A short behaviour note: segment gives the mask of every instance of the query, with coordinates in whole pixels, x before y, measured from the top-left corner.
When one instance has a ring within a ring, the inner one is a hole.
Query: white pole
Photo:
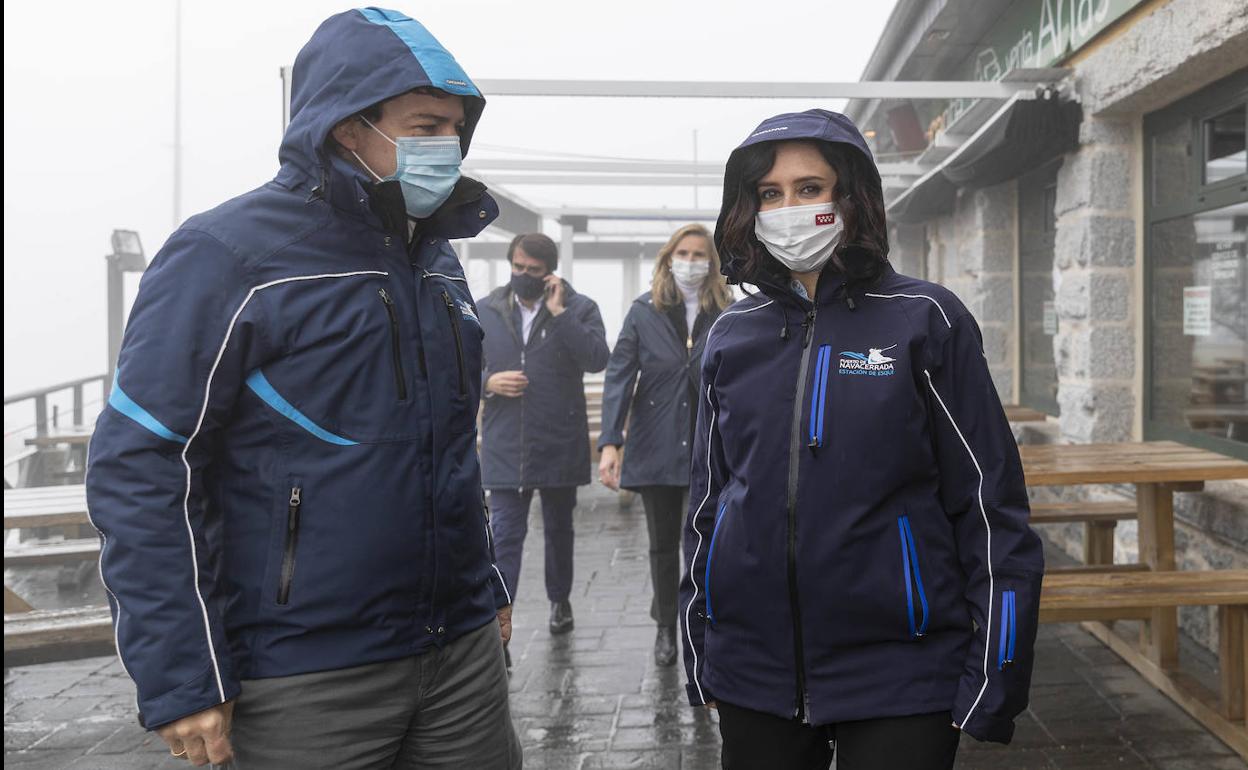
[[[182,221],[181,212],[182,164],[181,128],[182,26],[182,0],[175,0],[175,37],[174,41],[175,55],[174,80],[173,170],[172,212],[174,229],[178,228]]]
[[[693,129],[693,160],[694,168],[697,169],[698,157],[698,133],[697,129]],[[700,208],[698,200],[698,185],[695,180],[693,187],[694,203],[694,209]],[[694,176],[697,177],[697,172],[695,171]]]

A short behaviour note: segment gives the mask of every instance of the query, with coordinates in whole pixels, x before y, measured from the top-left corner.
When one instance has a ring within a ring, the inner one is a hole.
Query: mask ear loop
[[[362,115],[356,115],[359,119],[397,148],[398,146],[396,142],[378,129],[378,128]],[[375,178],[377,182],[386,181],[377,174],[371,168],[353,149],[351,153],[362,166]]]

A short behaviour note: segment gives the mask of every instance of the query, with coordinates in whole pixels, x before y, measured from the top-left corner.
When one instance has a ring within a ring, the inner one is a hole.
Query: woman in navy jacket
[[[655,660],[661,667],[675,664],[677,653],[677,594],[680,575],[680,537],[690,458],[690,447],[699,386],[699,367],[708,328],[733,299],[720,273],[720,263],[710,234],[703,225],[691,224],[678,229],[657,254],[651,290],[638,297],[629,309],[607,367],[604,391],[599,479],[610,488],[638,490],[642,498],[648,526],[653,599],[650,613],[657,625]],[[627,462],[621,461],[627,423]]]
[[[680,608],[690,701],[719,707],[725,768],[827,768],[835,742],[840,770],[951,768],[960,731],[980,740],[1009,742],[1016,715],[1027,706],[1043,559],[1040,540],[1029,528],[1027,495],[1018,451],[987,367],[979,327],[961,302],[941,286],[896,274],[889,264],[881,182],[868,147],[853,123],[840,114],[813,110],[767,119],[732,153],[726,168],[723,204],[715,236],[729,281],[750,284],[760,290],[723,312],[707,336],[695,437]]]

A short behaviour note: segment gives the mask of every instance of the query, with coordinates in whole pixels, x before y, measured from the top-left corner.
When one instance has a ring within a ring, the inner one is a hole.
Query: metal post
[[[640,281],[640,263],[643,257],[640,249],[637,255],[623,260],[624,270],[622,285],[622,302],[626,313],[631,304],[641,293],[639,285]]]
[[[48,435],[47,398],[46,393],[40,393],[35,399],[36,435],[41,437]]]
[[[76,429],[84,425],[83,383],[78,383],[72,388],[73,398],[73,425]]]
[[[108,376],[104,383],[105,395],[109,392],[115,374],[122,341],[124,318],[123,320],[124,286],[121,259],[117,254],[106,256],[107,266],[107,323],[108,345]]]
[[[182,118],[181,90],[182,84],[182,0],[175,0],[175,30],[174,49],[175,53],[174,88],[173,161],[173,176],[172,205],[173,229],[177,229],[181,223],[182,161],[182,132],[181,128]]]
[[[573,282],[574,245],[573,241],[574,233],[574,226],[570,223],[562,223],[561,228],[561,234],[559,262],[560,273],[565,280]]]

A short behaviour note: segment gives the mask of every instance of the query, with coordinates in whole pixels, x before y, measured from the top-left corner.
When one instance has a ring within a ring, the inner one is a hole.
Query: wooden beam
[[[1233,722],[1224,717],[1217,707],[1209,705],[1210,698],[1207,693],[1203,698],[1199,693],[1198,684],[1187,678],[1182,679],[1184,687],[1170,672],[1163,669],[1102,623],[1084,623],[1083,628],[1105,644],[1170,699],[1243,758],[1248,761],[1248,731],[1243,722]]]
[[[28,612],[33,610],[33,607],[21,597],[13,592],[8,586],[4,586],[4,613],[7,615]]]
[[[1223,715],[1230,721],[1243,721],[1248,711],[1248,640],[1245,636],[1245,626],[1248,619],[1248,607],[1238,606],[1220,606],[1219,611],[1219,659]]]
[[[1156,571],[1173,571],[1175,567],[1173,494],[1171,488],[1165,484],[1141,483],[1136,485],[1137,490],[1139,559]],[[1141,646],[1150,660],[1165,671],[1178,666],[1178,640],[1177,607],[1160,607],[1153,610],[1149,619],[1141,630]]]

